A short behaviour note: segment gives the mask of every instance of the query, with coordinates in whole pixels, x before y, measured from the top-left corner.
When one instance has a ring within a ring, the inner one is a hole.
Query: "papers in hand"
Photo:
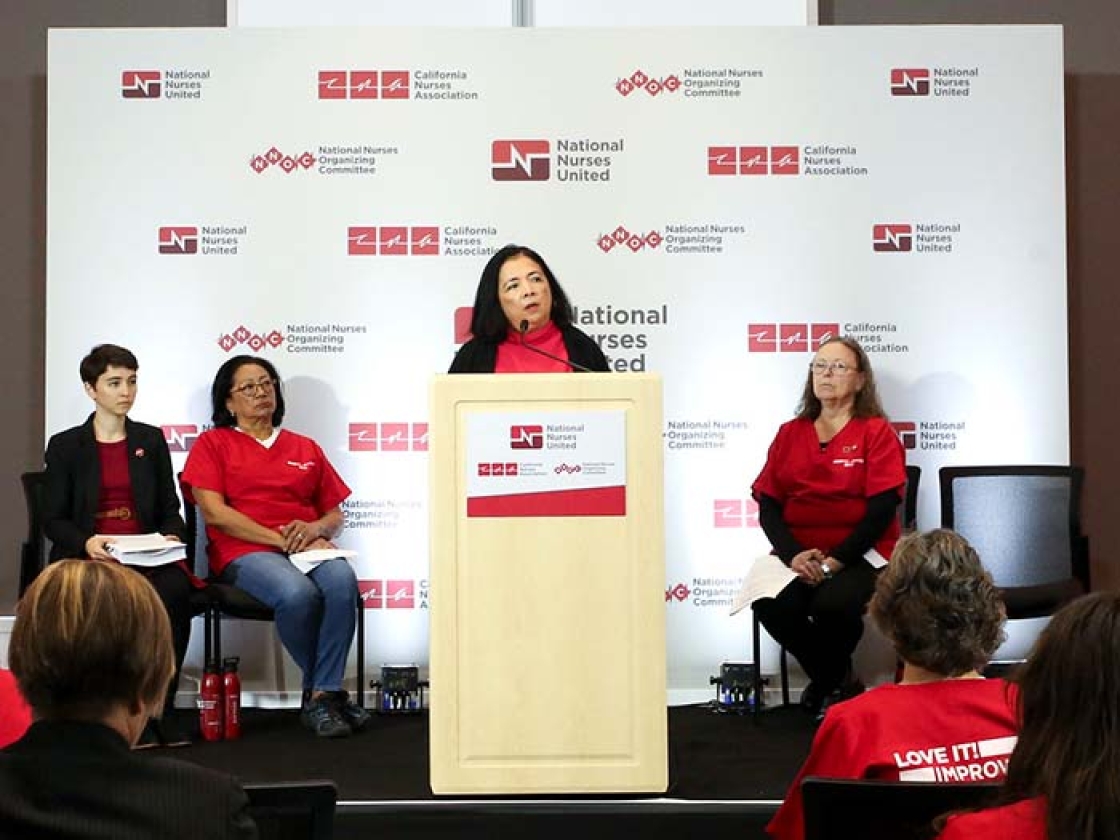
[[[324,561],[335,558],[349,559],[358,556],[358,551],[331,548],[329,549],[315,549],[296,553],[288,555],[289,559],[301,573],[306,574]]]
[[[186,548],[183,543],[167,539],[157,533],[139,535],[98,535],[98,539],[103,539],[108,543],[107,550],[116,559],[123,564],[133,566],[152,567],[164,565],[186,559]]]
[[[774,597],[792,581],[797,577],[776,555],[767,554],[756,559],[745,578],[741,588],[734,598],[729,614],[733,616],[760,598]]]

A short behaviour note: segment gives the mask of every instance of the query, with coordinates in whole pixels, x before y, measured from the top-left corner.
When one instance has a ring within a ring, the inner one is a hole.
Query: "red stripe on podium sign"
[[[579,489],[534,493],[529,493],[467,498],[467,517],[545,517],[568,516],[624,516],[626,512],[626,486]]]

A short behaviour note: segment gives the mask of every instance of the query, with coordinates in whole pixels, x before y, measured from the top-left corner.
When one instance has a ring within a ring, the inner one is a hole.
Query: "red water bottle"
[[[210,663],[206,665],[200,687],[199,701],[200,729],[203,740],[208,741],[214,741],[221,740],[223,736],[222,680],[216,663]]]
[[[231,657],[223,660],[222,691],[224,726],[224,739],[229,740],[240,738],[241,684],[238,672],[239,657]]]

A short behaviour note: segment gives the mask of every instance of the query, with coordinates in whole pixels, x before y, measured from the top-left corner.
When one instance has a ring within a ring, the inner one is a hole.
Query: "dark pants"
[[[192,615],[190,600],[193,587],[187,574],[177,563],[168,565],[152,568],[144,568],[132,567],[146,578],[156,591],[167,612],[170,622],[175,661],[175,671],[165,698],[165,711],[173,707],[181,669],[189,643]]]
[[[761,623],[773,638],[795,657],[822,696],[839,687],[850,671],[852,654],[862,635],[865,608],[874,590],[877,573],[866,561],[852,564],[832,578],[815,587],[795,579],[774,598],[759,599],[752,605]]]

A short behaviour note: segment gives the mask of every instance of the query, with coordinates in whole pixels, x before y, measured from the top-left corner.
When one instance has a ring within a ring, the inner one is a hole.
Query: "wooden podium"
[[[430,763],[432,791],[437,794],[486,794],[662,792],[667,788],[662,420],[661,381],[655,374],[438,375],[432,384],[429,446],[431,489]]]

